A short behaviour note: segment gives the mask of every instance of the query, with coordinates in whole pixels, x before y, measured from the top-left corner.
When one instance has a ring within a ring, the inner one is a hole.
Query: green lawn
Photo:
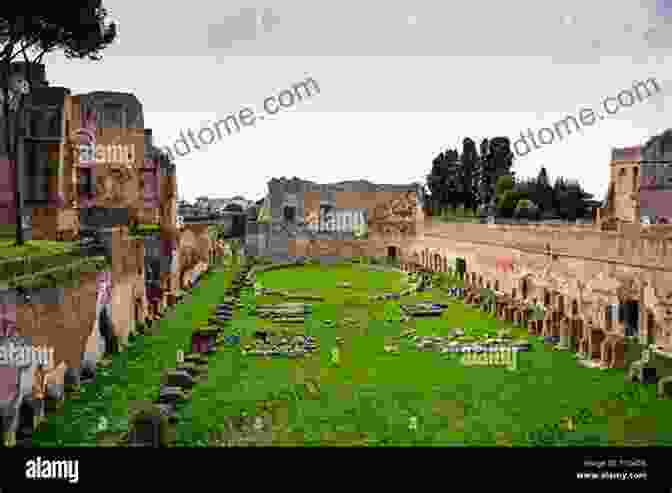
[[[400,343],[401,354],[386,354],[382,348],[406,327],[399,322],[385,322],[385,314],[395,307],[392,302],[369,303],[368,295],[398,290],[405,283],[398,273],[366,271],[363,266],[331,266],[307,266],[271,271],[257,275],[265,287],[326,296],[324,303],[313,303],[313,316],[302,329],[318,337],[322,349],[317,355],[299,359],[270,359],[241,355],[239,348],[224,348],[210,357],[207,379],[195,386],[191,400],[178,408],[177,444],[183,446],[213,446],[213,433],[223,429],[226,422],[245,411],[250,416],[262,414],[272,420],[274,445],[515,445],[579,445],[630,444],[665,445],[672,444],[671,401],[656,400],[654,387],[625,384],[623,370],[598,371],[578,367],[570,353],[555,352],[535,341],[532,352],[520,355],[518,373],[496,368],[465,368],[453,357],[417,351],[410,344]],[[81,393],[67,398],[63,409],[50,417],[33,438],[35,447],[64,446],[95,446],[99,441],[98,426],[101,416],[106,417],[109,432],[119,434],[128,430],[128,412],[138,403],[156,399],[162,370],[175,367],[177,349],[187,349],[192,328],[203,325],[233,274],[228,269],[210,273],[192,293],[192,302],[179,305],[174,313],[161,320],[159,334],[135,338],[127,352],[114,356],[110,368],[100,370],[95,382],[82,387]],[[507,325],[457,302],[451,302],[438,290],[412,297],[450,303],[450,308],[441,319],[417,319],[408,326],[415,326],[420,334],[444,334],[449,328],[464,327],[470,333],[490,333]],[[271,322],[260,322],[245,309],[237,313],[234,325],[246,335]],[[587,415],[572,433],[554,430],[564,416]],[[337,336],[345,338],[340,367],[329,366],[329,354]],[[243,294],[244,300],[260,303],[282,302],[282,297],[256,297],[248,291]],[[352,289],[334,287],[343,280],[352,283]],[[319,394],[309,391],[311,382],[319,383]],[[408,429],[411,417],[417,418],[417,430]],[[525,331],[514,329],[514,337]]]
[[[304,266],[260,273],[257,278],[265,287],[326,296],[326,302],[313,304],[315,312],[304,329],[319,338],[321,353],[302,359],[266,358],[243,356],[237,348],[224,348],[210,358],[208,379],[194,389],[192,400],[183,407],[177,428],[179,445],[211,445],[213,433],[224,428],[225,423],[244,412],[249,416],[264,415],[273,422],[273,445],[511,445],[516,446],[541,445],[672,444],[672,402],[655,399],[655,387],[625,384],[623,370],[600,371],[578,367],[571,353],[554,352],[534,340],[533,352],[520,354],[518,373],[496,368],[465,368],[453,357],[419,351],[402,341],[400,355],[386,354],[382,348],[403,330],[402,324],[383,320],[386,302],[369,303],[368,295],[398,290],[403,283],[401,274],[365,271],[361,266]],[[454,327],[464,327],[468,333],[490,333],[508,325],[454,301],[450,307],[441,319],[425,319],[412,322],[420,334],[441,334]],[[259,322],[243,309],[234,325],[247,334],[269,322]],[[329,354],[337,336],[345,338],[340,367],[330,367]],[[574,432],[557,430],[564,416],[580,416]],[[449,300],[437,290],[414,297],[443,302]],[[282,298],[259,296],[257,303],[282,302]],[[311,381],[319,382],[320,393],[309,392]],[[336,288],[339,281],[352,282],[352,289]],[[417,430],[408,429],[411,416],[417,418]],[[513,336],[524,334],[523,329],[516,329]],[[358,321],[346,324],[345,317]]]
[[[73,247],[75,243],[69,242],[63,242],[40,240],[25,241],[24,245],[17,246],[14,239],[0,239],[0,259],[4,259],[18,257],[44,257],[54,255],[59,255],[70,251]]]
[[[231,270],[218,269],[204,275],[200,283],[191,293],[191,301],[177,305],[176,310],[161,320],[156,335],[134,337],[127,351],[113,356],[111,367],[99,370],[94,382],[82,386],[81,393],[68,396],[62,409],[48,416],[47,420],[33,436],[33,447],[74,446],[96,446],[99,440],[98,427],[102,416],[107,420],[107,433],[119,435],[128,430],[129,411],[135,404],[155,400],[158,395],[161,374],[166,369],[175,368],[177,349],[188,350],[193,326],[207,322],[209,308],[220,299],[224,288],[231,279]]]
[[[11,281],[23,276],[28,276],[54,268],[63,268],[74,265],[82,259],[79,251],[72,242],[41,241],[27,241],[21,246],[16,246],[14,240],[0,239],[0,281]]]

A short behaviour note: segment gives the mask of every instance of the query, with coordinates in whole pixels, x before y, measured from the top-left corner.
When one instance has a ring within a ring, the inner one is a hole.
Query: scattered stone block
[[[657,396],[662,399],[672,399],[672,376],[666,376],[668,377],[661,378],[658,383],[657,392]]]
[[[185,389],[189,389],[193,387],[195,383],[193,377],[188,371],[184,370],[176,370],[169,370],[163,377],[163,382],[166,386],[175,387],[179,387]]]
[[[185,401],[189,399],[190,395],[181,388],[179,387],[174,387],[163,385],[160,386],[159,393],[159,397],[157,403],[166,403],[170,404],[175,403],[179,401]]]
[[[169,424],[169,420],[157,406],[150,406],[137,412],[131,419],[129,425],[129,429],[128,446],[133,447],[154,447],[152,448],[166,447],[170,445]]]

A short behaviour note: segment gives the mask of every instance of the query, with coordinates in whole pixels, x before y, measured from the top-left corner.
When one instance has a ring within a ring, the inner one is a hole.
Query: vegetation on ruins
[[[74,243],[70,242],[40,241],[28,241],[18,247],[13,240],[0,240],[0,286],[30,288],[63,286],[78,284],[81,273],[86,272],[98,272],[108,265],[107,260],[101,256],[82,256],[80,248]]]
[[[655,389],[650,388],[621,400],[625,387],[622,370],[607,370],[586,380],[587,370],[577,366],[571,354],[549,351],[541,342],[532,341],[532,350],[520,356],[520,370],[515,372],[463,367],[456,358],[429,351],[418,351],[411,339],[399,338],[404,325],[398,316],[397,304],[424,301],[446,303],[449,307],[440,318],[414,319],[414,328],[418,337],[445,336],[455,327],[465,327],[465,338],[494,337],[502,329],[509,329],[513,337],[524,337],[527,332],[440,294],[440,289],[403,297],[398,302],[369,300],[370,293],[401,289],[403,282],[394,272],[372,272],[343,264],[331,266],[302,266],[264,271],[256,279],[274,290],[311,288],[326,298],[324,303],[315,303],[305,329],[321,341],[319,355],[298,359],[243,356],[238,348],[227,345],[209,358],[208,380],[195,387],[191,398],[181,409],[177,427],[178,445],[231,446],[231,442],[221,438],[244,434],[249,444],[321,446],[327,445],[394,446],[415,444],[428,445],[498,445],[531,446],[622,444],[640,441],[663,444],[671,432],[656,425],[670,405],[655,398]],[[248,336],[271,323],[241,309],[232,324]],[[260,415],[273,432],[272,442],[262,433],[255,434],[250,424]],[[340,337],[343,342],[339,347],[340,366],[329,366],[331,351]],[[256,297],[259,304],[281,302],[275,294]],[[338,286],[347,280],[348,290]],[[456,282],[446,278],[441,284]]]
[[[460,217],[495,214],[500,217],[536,220],[555,218],[574,220],[588,216],[588,202],[593,196],[584,191],[578,181],[558,177],[553,185],[550,184],[546,169],[542,166],[536,178],[518,180],[512,170],[513,158],[508,137],[495,137],[481,141],[480,155],[473,140],[467,138],[463,140],[461,155],[456,149],[449,149],[439,154],[433,159],[431,171],[427,176],[428,199],[425,204],[427,214],[449,216],[451,220]]]
[[[40,64],[45,54],[62,50],[67,58],[100,60],[101,56],[100,52],[114,41],[117,33],[115,24],[104,25],[108,13],[102,6],[102,0],[77,0],[61,5],[57,9],[45,10],[41,15],[34,12],[37,6],[31,5],[29,10],[17,13],[13,10],[0,14],[0,95],[2,100],[3,136],[2,144],[10,161],[17,163],[18,141],[18,132],[11,132],[10,126],[19,128],[24,96],[29,93],[32,80],[31,75],[31,67],[35,64]],[[23,191],[17,186],[21,181],[17,179],[15,183],[16,223],[16,241],[19,246],[24,242],[22,225],[23,203],[21,195]],[[12,77],[12,62],[24,61],[23,81]],[[13,121],[10,120],[10,109],[13,113]]]
[[[444,294],[443,288],[462,284],[448,274],[440,273],[434,290],[405,295],[398,300],[371,301],[370,294],[402,290],[407,281],[400,273],[371,271],[347,264],[330,266],[308,265],[258,272],[256,280],[275,290],[312,290],[326,301],[314,303],[310,317],[292,329],[309,333],[321,341],[313,356],[304,358],[273,358],[244,355],[240,345],[275,322],[261,318],[252,308],[282,301],[274,294],[254,296],[249,288],[241,290],[241,308],[235,309],[231,329],[240,333],[239,343],[221,345],[209,356],[184,355],[183,367],[194,371],[196,385],[176,403],[177,425],[170,423],[170,446],[295,445],[395,446],[404,445],[497,445],[520,446],[667,444],[672,434],[668,419],[670,401],[657,399],[654,388],[624,383],[623,370],[609,369],[587,378],[590,370],[577,366],[572,354],[550,350],[540,342],[531,340],[531,351],[522,354],[517,372],[466,367],[449,354],[417,349],[414,339],[450,338],[455,327],[464,327],[463,334],[455,339],[466,343],[494,337],[504,330],[514,338],[526,337],[527,330],[493,318]],[[137,412],[150,409],[167,369],[175,366],[178,351],[189,346],[191,329],[203,327],[239,268],[237,264],[206,275],[201,286],[193,291],[193,303],[176,306],[173,316],[160,320],[159,336],[134,336],[128,351],[112,355],[110,364],[100,368],[93,383],[82,387],[78,397],[65,400],[62,411],[51,416],[33,436],[33,447],[99,445],[118,446],[129,435]],[[438,317],[402,321],[398,306],[419,301],[447,304],[448,308]],[[339,342],[340,365],[328,366],[330,352]],[[257,430],[252,424],[261,416],[263,422]],[[406,326],[414,334],[402,338]]]

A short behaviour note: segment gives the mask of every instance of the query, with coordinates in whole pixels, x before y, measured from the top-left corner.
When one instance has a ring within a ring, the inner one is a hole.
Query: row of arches
[[[529,273],[513,277],[511,272],[476,272],[472,270],[464,274],[465,302],[475,304],[479,302],[481,289],[492,289],[495,293],[495,312],[498,318],[527,327],[530,335],[545,337],[597,364],[608,367],[622,367],[625,363],[625,347],[628,340],[650,344],[667,337],[662,325],[650,308],[645,306],[635,293],[608,294],[575,289],[576,296],[570,296],[565,288],[558,288],[551,279],[540,279]],[[426,270],[434,272],[448,272],[449,260],[444,254],[429,249],[410,251],[404,264],[408,270]],[[544,306],[543,318],[533,317],[531,307],[534,303]]]

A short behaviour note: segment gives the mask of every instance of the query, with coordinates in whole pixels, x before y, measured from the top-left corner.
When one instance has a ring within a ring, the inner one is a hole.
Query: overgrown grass
[[[160,226],[157,224],[141,224],[134,227],[129,230],[129,235],[135,237],[139,237],[143,236],[156,234],[160,232]]]
[[[30,275],[57,267],[62,267],[74,264],[82,259],[79,250],[73,242],[37,241],[27,241],[21,246],[15,246],[15,240],[0,240],[0,281],[8,281],[21,276]]]
[[[395,291],[402,282],[399,274],[366,271],[355,266],[307,266],[259,273],[258,278],[265,287],[324,295],[327,302],[314,304],[313,316],[304,329],[318,337],[321,347],[319,354],[303,359],[262,358],[242,355],[237,348],[226,348],[210,358],[208,381],[196,387],[191,402],[184,406],[178,432],[180,445],[208,444],[210,435],[234,415],[271,412],[274,426],[274,445],[496,445],[519,446],[541,445],[672,444],[672,423],[666,418],[672,410],[672,402],[656,400],[654,387],[625,385],[623,370],[598,371],[579,367],[571,354],[551,351],[535,340],[532,352],[519,355],[519,372],[495,368],[464,368],[456,357],[417,351],[409,344],[400,343],[400,355],[388,354],[382,350],[404,329],[402,323],[385,321],[385,302],[368,303],[368,294]],[[511,326],[447,298],[437,290],[407,299],[431,299],[451,305],[442,318],[412,321],[420,334],[444,334],[449,328],[462,327],[470,334],[485,334]],[[582,420],[574,432],[539,433],[580,412],[590,417]],[[345,338],[340,367],[330,366],[329,355],[337,336]],[[262,324],[243,312],[234,324],[248,334]],[[310,380],[319,381],[320,395],[312,398],[307,385]],[[280,298],[265,296],[255,300],[259,303],[281,302]],[[409,429],[410,417],[418,417],[418,430]],[[352,282],[352,289],[336,288],[339,281]],[[525,335],[524,329],[512,329],[516,337]],[[347,316],[357,323],[346,323]]]
[[[6,259],[18,257],[45,257],[55,255],[60,255],[70,251],[74,248],[75,244],[71,242],[63,242],[40,240],[34,240],[26,241],[22,246],[17,246],[14,239],[0,239],[0,259]]]
[[[175,368],[178,348],[188,352],[193,325],[207,322],[209,308],[220,298],[223,290],[231,278],[231,270],[220,269],[204,275],[199,284],[191,293],[191,301],[177,306],[174,312],[160,321],[156,335],[137,337],[131,340],[128,351],[112,356],[112,365],[107,369],[100,370],[94,382],[83,386],[80,395],[75,398],[67,398],[61,411],[49,416],[47,422],[33,435],[33,446],[40,447],[65,446],[97,446],[100,417],[107,419],[109,433],[128,431],[129,409],[139,402],[154,401],[158,394],[161,375],[165,369]]]
[[[326,302],[314,304],[313,316],[300,328],[318,337],[320,353],[303,359],[270,359],[241,355],[239,348],[227,347],[210,357],[207,380],[196,385],[191,400],[179,408],[178,446],[206,446],[211,444],[211,435],[233,416],[270,413],[273,424],[273,445],[392,445],[468,446],[475,445],[535,446],[540,445],[668,445],[672,443],[671,402],[656,399],[654,386],[625,384],[623,370],[592,370],[577,366],[572,354],[553,351],[534,339],[532,352],[519,355],[519,371],[463,367],[454,356],[418,351],[409,343],[400,342],[400,355],[389,354],[382,351],[404,328],[414,326],[420,334],[443,334],[450,328],[461,327],[471,334],[491,333],[500,328],[512,328],[515,338],[525,333],[449,298],[440,289],[402,300],[402,304],[420,299],[446,303],[451,306],[441,318],[416,319],[408,324],[388,321],[395,302],[369,302],[368,295],[394,291],[403,285],[403,275],[387,272],[369,272],[359,266],[310,266],[264,272],[257,275],[265,287],[326,296]],[[163,369],[175,367],[176,350],[188,347],[191,328],[204,322],[231,275],[229,271],[213,273],[194,290],[192,303],[178,306],[174,314],[161,322],[159,335],[136,338],[129,351],[115,356],[110,370],[102,370],[93,384],[84,387],[78,400],[66,400],[64,412],[50,417],[48,423],[34,437],[35,446],[95,445],[99,417],[106,416],[111,431],[127,431],[128,411],[134,402],[155,399]],[[232,324],[248,337],[263,324],[243,309]],[[330,352],[338,336],[345,338],[339,367],[330,366]],[[565,432],[558,426],[563,417],[582,416],[573,432]],[[258,303],[283,302],[281,297],[263,296],[250,301]],[[319,395],[309,392],[310,381],[319,382]],[[336,288],[337,282],[349,281],[353,288]],[[411,417],[417,417],[418,429],[409,429]]]

